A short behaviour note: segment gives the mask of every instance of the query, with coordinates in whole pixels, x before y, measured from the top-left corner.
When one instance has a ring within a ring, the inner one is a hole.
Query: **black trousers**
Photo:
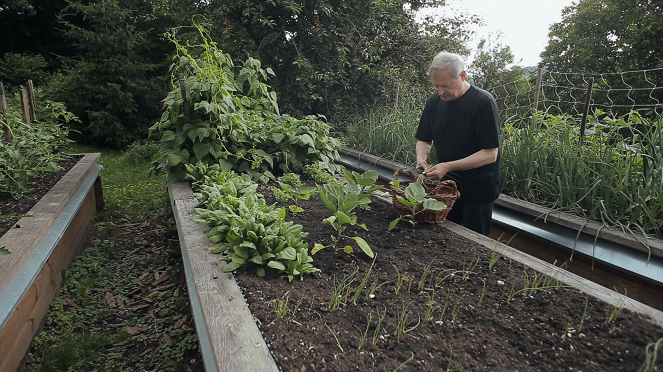
[[[485,204],[464,204],[461,200],[457,200],[454,204],[451,210],[447,216],[447,220],[451,221],[486,236],[490,235],[492,220],[492,215],[493,203]]]

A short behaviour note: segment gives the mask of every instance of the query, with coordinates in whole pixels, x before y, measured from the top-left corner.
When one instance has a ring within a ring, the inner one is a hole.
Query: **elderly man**
[[[471,85],[466,79],[465,63],[459,55],[447,52],[441,52],[434,57],[428,72],[436,92],[428,98],[415,136],[417,140],[416,148],[417,166],[423,168],[425,177],[433,180],[450,179],[457,183],[461,195],[454,205],[447,219],[484,235],[490,235],[493,203],[501,191],[501,176],[499,160],[499,143],[500,123],[499,112],[494,98],[486,91]],[[428,165],[428,159],[432,146],[435,146],[438,164]]]

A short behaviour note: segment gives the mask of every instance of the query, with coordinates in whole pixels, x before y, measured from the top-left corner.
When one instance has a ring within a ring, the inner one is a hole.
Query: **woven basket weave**
[[[460,197],[460,193],[457,189],[456,183],[450,180],[435,182],[423,178],[422,185],[426,191],[426,197],[435,199],[447,205],[447,208],[439,211],[435,210],[425,210],[415,215],[414,221],[418,223],[441,223],[445,221],[447,216],[456,200]],[[395,214],[399,217],[411,214],[411,210],[398,200],[397,196],[405,197],[404,189],[411,183],[417,181],[413,172],[404,172],[412,178],[412,181],[400,181],[401,189],[396,188],[392,185],[390,185]],[[393,178],[396,179],[399,173],[406,168],[402,168],[395,171]],[[419,211],[423,208],[419,205],[415,211]],[[403,220],[409,221],[409,217],[403,217]]]

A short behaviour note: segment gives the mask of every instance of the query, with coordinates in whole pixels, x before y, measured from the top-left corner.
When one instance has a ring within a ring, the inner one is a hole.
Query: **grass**
[[[112,370],[136,371],[141,370],[186,370],[191,355],[197,355],[198,343],[190,315],[189,295],[184,291],[174,290],[180,284],[181,268],[181,254],[177,245],[172,214],[163,176],[150,176],[147,172],[149,168],[147,161],[128,160],[132,156],[118,151],[79,145],[73,145],[68,153],[100,152],[101,173],[106,208],[94,217],[92,238],[67,270],[63,270],[63,283],[59,296],[51,303],[43,331],[35,339],[28,354],[26,370],[33,371]],[[163,273],[168,279],[160,284],[171,283],[170,289],[154,289],[137,278],[154,272],[156,268],[168,266]],[[150,304],[151,318],[144,318],[140,309],[120,308],[131,301],[143,301]],[[172,243],[154,243],[155,237],[165,240]],[[141,329],[138,340],[131,333]],[[148,346],[147,340],[157,340],[152,346]]]
[[[650,234],[662,238],[663,234],[660,223],[663,218],[663,198],[659,197],[663,181],[663,133],[663,118],[652,114],[652,119],[636,113],[613,119],[598,111],[590,118],[584,138],[580,140],[578,120],[574,117],[563,115],[555,116],[538,113],[534,117],[510,118],[502,125],[501,151],[500,151],[504,193],[531,202],[571,213],[634,233]],[[348,126],[345,142],[353,148],[407,164],[415,164],[414,139],[421,107],[407,100],[397,107],[378,108]]]

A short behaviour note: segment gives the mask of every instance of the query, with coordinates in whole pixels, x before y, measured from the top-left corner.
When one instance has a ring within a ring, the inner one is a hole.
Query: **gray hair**
[[[428,74],[431,78],[439,72],[445,70],[449,70],[453,78],[459,78],[461,74],[466,69],[465,63],[462,57],[458,54],[452,53],[446,51],[442,51],[435,56],[431,64],[428,69]]]

